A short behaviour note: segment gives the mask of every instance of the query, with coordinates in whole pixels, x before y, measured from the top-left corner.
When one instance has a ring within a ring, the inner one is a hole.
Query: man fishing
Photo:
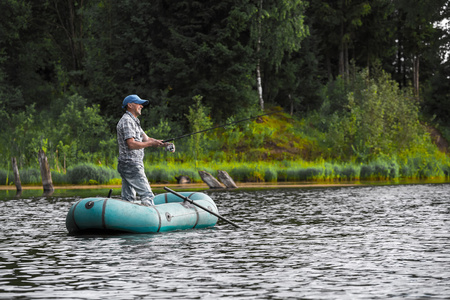
[[[117,125],[117,138],[119,147],[118,170],[122,178],[122,189],[121,196],[123,200],[132,201],[136,200],[136,193],[140,196],[142,204],[147,206],[154,205],[153,201],[154,195],[144,171],[144,165],[143,161],[144,155],[144,149],[148,147],[165,147],[169,151],[174,152],[175,148],[173,144],[152,138],[148,137],[141,127],[138,117],[141,113],[143,107],[149,104],[149,100],[144,100],[136,95],[129,95],[123,100],[122,109],[126,110],[124,114]]]

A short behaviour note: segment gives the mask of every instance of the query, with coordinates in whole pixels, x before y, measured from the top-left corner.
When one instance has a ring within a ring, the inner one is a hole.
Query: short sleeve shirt
[[[143,163],[144,153],[144,149],[137,149],[133,150],[128,147],[126,140],[133,137],[135,141],[142,142],[144,132],[141,127],[139,119],[135,117],[129,112],[127,110],[120,120],[117,125],[117,137],[119,148],[119,162],[132,163]]]

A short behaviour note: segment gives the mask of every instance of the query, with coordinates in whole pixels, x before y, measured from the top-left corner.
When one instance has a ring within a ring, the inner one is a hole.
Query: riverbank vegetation
[[[37,152],[42,148],[47,155],[54,184],[118,184],[116,124],[123,112],[119,106],[126,95],[135,93],[151,102],[139,119],[148,136],[167,139],[263,114],[268,115],[175,140],[177,152],[171,153],[158,149],[146,149],[145,168],[150,182],[176,182],[175,176],[186,175],[194,182],[201,181],[197,171],[204,170],[216,176],[218,170],[226,170],[235,181],[256,182],[393,180],[406,179],[448,178],[450,171],[447,142],[450,138],[450,64],[445,55],[449,48],[449,32],[441,24],[449,12],[446,1],[420,2],[410,6],[407,1],[320,1],[205,1],[158,1],[154,6],[138,1],[44,1],[43,6],[24,0],[7,0],[0,3],[0,32],[4,33],[0,45],[0,151],[0,185],[13,183],[11,157],[17,158],[22,184],[41,184]]]

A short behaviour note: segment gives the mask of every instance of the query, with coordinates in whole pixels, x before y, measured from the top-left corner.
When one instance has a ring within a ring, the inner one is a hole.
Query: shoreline
[[[417,184],[435,184],[450,183],[448,180],[406,180],[404,181],[367,181],[359,182],[361,181],[351,182],[304,182],[276,182],[272,183],[268,182],[237,182],[238,188],[236,189],[250,189],[254,188],[256,189],[261,188],[265,189],[272,188],[300,188],[323,187],[349,187],[356,186],[379,185]],[[166,186],[178,189],[196,189],[219,190],[224,190],[228,188],[210,189],[206,183],[190,183],[186,184],[170,183],[161,183],[151,184],[152,189],[162,189]],[[54,185],[54,190],[70,190],[83,189],[81,190],[90,189],[94,190],[97,189],[121,189],[121,185],[109,185]],[[43,185],[28,185],[22,186],[22,190],[43,190]],[[15,191],[16,189],[15,185],[0,185],[0,191]],[[237,190],[235,189],[227,189],[230,190]]]
[[[351,186],[361,186],[366,184],[360,183],[314,183],[310,182],[300,183],[290,182],[288,183],[243,183],[239,184],[237,189],[242,188],[286,188],[315,187],[328,187]],[[171,187],[175,187],[179,189],[200,189],[221,190],[220,188],[216,189],[210,189],[207,184],[203,183],[177,184],[175,183],[170,183],[166,184],[150,184],[153,189],[158,188]],[[57,190],[80,189],[121,189],[121,185],[55,185],[53,189]],[[27,186],[22,186],[22,190],[43,190],[42,186],[29,185]],[[13,185],[8,186],[4,185],[0,185],[0,190],[16,190],[16,187]],[[224,187],[223,189],[228,189]]]

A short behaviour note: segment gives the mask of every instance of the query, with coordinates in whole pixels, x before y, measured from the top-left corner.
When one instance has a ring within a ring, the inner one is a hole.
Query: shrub
[[[287,180],[290,181],[299,181],[316,180],[320,178],[318,177],[322,174],[322,170],[317,167],[309,167],[307,168],[302,168],[288,169],[287,172]]]
[[[67,174],[62,173],[54,171],[51,172],[52,178],[52,180],[54,184],[65,184],[69,183]]]
[[[288,181],[287,170],[288,169],[283,168],[282,169],[278,169],[277,172],[277,181]]]
[[[416,179],[423,179],[435,177],[448,176],[448,158],[439,159],[435,156],[425,154],[421,153],[417,153],[410,156],[403,162],[399,168],[399,175],[405,178]]]
[[[390,180],[397,179],[400,173],[398,164],[395,162],[389,162],[378,160],[362,166],[360,174],[360,178],[364,180]]]
[[[116,170],[107,167],[103,167],[92,164],[84,163],[86,164],[81,164],[71,168],[67,169],[67,179],[69,183],[76,184],[88,184],[91,182],[95,181],[100,184],[104,184],[108,183],[111,179],[116,178],[120,176]]]
[[[268,167],[266,168],[265,169],[264,176],[264,180],[267,182],[277,182],[277,176],[278,174],[274,167]]]
[[[156,182],[165,183],[174,182],[175,178],[173,177],[175,176],[173,172],[167,167],[156,166],[158,167],[150,168],[146,168],[145,171],[147,177],[150,182]]]
[[[38,184],[42,182],[41,176],[40,169],[35,168],[31,168],[29,169],[25,169],[21,171],[19,171],[20,173],[20,179],[22,184]]]
[[[8,172],[6,170],[0,169],[0,185],[6,185],[8,180]]]
[[[350,181],[353,180],[357,180],[360,176],[360,169],[358,166],[352,165],[348,165],[340,168],[339,173],[340,180],[341,179]]]
[[[251,168],[249,165],[245,164],[237,167],[235,167],[230,171],[229,175],[236,181],[246,182],[251,181],[252,173],[254,172],[254,168]]]

